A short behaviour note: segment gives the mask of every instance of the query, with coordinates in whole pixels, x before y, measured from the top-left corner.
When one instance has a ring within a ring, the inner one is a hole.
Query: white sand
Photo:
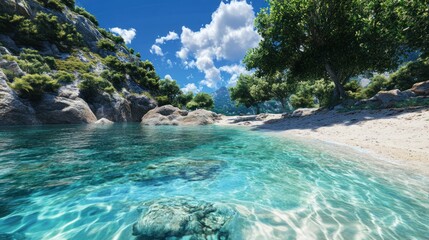
[[[429,176],[429,108],[416,108],[418,109],[396,110],[366,110],[343,113],[339,113],[335,111],[322,111],[312,115],[303,117],[287,117],[283,119],[281,115],[269,115],[265,121],[250,121],[238,123],[238,124],[260,129],[264,129],[286,137],[301,137],[321,140],[327,142],[355,147],[362,149],[377,158],[386,160],[403,165],[408,168],[418,171]],[[237,123],[231,123],[231,119],[235,119],[237,117],[225,117],[217,124],[222,125],[237,125]]]

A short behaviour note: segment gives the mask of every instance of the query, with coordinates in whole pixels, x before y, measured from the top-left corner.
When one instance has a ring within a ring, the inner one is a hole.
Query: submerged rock
[[[226,162],[218,160],[199,160],[179,159],[175,159],[177,160],[172,160],[150,165],[141,173],[133,176],[136,180],[142,181],[147,180],[163,180],[171,178],[179,178],[184,179],[190,181],[198,181],[214,177],[226,166]]]
[[[212,124],[219,119],[219,115],[213,112],[201,109],[190,112],[180,109],[170,105],[165,105],[151,110],[143,116],[142,120],[142,124],[147,125],[203,125]]]
[[[102,125],[107,125],[115,123],[105,118],[102,118],[100,119],[95,122],[95,124]]]
[[[189,239],[228,239],[230,234],[229,225],[236,215],[236,212],[231,208],[223,204],[217,203],[212,203],[201,201],[188,197],[176,197],[172,198],[163,199],[153,202],[146,203],[146,211],[143,211],[138,221],[133,226],[133,235],[138,237],[138,239],[165,239],[169,238],[176,239],[184,238]]]

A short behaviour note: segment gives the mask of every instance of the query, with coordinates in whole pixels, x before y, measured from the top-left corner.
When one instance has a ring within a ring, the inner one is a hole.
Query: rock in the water
[[[105,118],[102,118],[100,119],[95,122],[95,124],[102,125],[107,125],[115,123]]]
[[[133,226],[133,235],[138,237],[138,239],[168,239],[166,238],[177,239],[183,238],[190,239],[228,239],[230,232],[229,225],[236,215],[236,212],[231,208],[223,204],[217,203],[212,203],[201,201],[188,197],[178,197],[169,199],[162,199],[145,205],[149,205],[142,214],[137,222]]]
[[[213,124],[218,118],[219,120],[219,115],[213,112],[201,109],[190,112],[174,107],[170,105],[165,105],[151,110],[143,116],[142,120],[142,124],[147,125],[202,125]]]
[[[118,93],[109,94],[109,93],[104,92],[102,93],[92,97],[92,99],[88,99],[89,105],[92,110],[95,114],[97,118],[105,118],[115,122],[126,122],[131,121],[131,108],[129,102],[125,99],[121,97]]]
[[[171,160],[155,164],[150,165],[142,172],[138,174],[133,175],[133,178],[138,181],[154,181],[179,178],[190,181],[198,181],[214,177],[226,166],[226,162],[218,160],[194,160],[186,159],[178,158],[180,159]]]
[[[36,118],[35,112],[31,105],[25,102],[17,96],[17,95],[8,85],[4,74],[0,69],[0,125],[29,125],[38,124],[39,122]]]
[[[143,95],[134,95],[130,94],[125,98],[130,102],[131,110],[131,114],[132,120],[133,122],[137,122],[141,121],[142,117],[149,111],[155,108],[156,106],[156,102],[152,99]]]
[[[39,102],[34,104],[34,107],[37,113],[37,117],[42,123],[47,124],[68,124],[91,123],[97,121],[97,119],[85,101],[78,97],[72,98],[50,95],[52,94],[44,94],[43,98]]]
[[[415,83],[411,89],[410,90],[416,94],[419,95],[429,95],[429,80],[423,82]]]

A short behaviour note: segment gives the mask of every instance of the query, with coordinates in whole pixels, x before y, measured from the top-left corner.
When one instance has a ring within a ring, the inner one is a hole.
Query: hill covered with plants
[[[193,100],[193,95],[187,96],[181,92],[176,83],[174,87],[178,89],[174,94],[174,99],[169,96],[168,80],[159,79],[152,62],[141,60],[141,55],[125,45],[123,38],[100,27],[96,18],[84,9],[76,6],[74,0],[5,0],[0,2],[0,125],[58,123],[88,123],[104,118],[117,122],[139,121],[146,112],[160,104],[181,104],[185,106]]]

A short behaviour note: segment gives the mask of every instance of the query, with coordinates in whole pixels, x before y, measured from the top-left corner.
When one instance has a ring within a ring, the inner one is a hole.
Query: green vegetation
[[[57,69],[63,71],[71,73],[73,73],[77,72],[82,74],[85,73],[89,72],[91,67],[91,64],[80,61],[78,57],[71,55],[73,56],[71,56],[64,60],[58,59],[55,60],[57,67]]]
[[[20,78],[16,78],[11,85],[14,90],[18,92],[21,97],[28,98],[32,100],[39,100],[45,92],[55,92],[59,87],[58,82],[47,75],[33,74],[29,74]]]
[[[176,99],[181,93],[180,87],[178,85],[176,81],[167,79],[164,79],[160,81],[159,91],[161,96],[165,96],[168,104],[174,104],[176,103]],[[161,99],[164,100],[165,100],[165,98]]]
[[[89,20],[97,26],[99,26],[99,24],[97,20],[94,15],[91,14],[84,9],[85,8],[79,7],[77,7],[73,10],[77,13],[83,16]]]
[[[97,47],[101,49],[108,50],[106,51],[115,52],[116,50],[115,45],[111,40],[103,38],[104,39],[100,39],[97,43]]]
[[[330,0],[326,1],[291,1],[273,0],[269,2],[270,7],[261,11],[256,18],[256,28],[263,39],[257,48],[251,49],[245,57],[244,62],[248,68],[257,70],[253,81],[243,79],[231,92],[232,98],[247,106],[254,106],[267,97],[278,99],[288,99],[296,106],[311,106],[316,98],[322,106],[331,106],[347,98],[358,99],[368,97],[378,90],[396,88],[403,90],[411,87],[413,83],[428,79],[428,61],[423,58],[402,67],[387,80],[375,76],[368,88],[362,88],[357,80],[350,80],[361,74],[391,71],[395,69],[404,55],[413,51],[420,51],[422,57],[427,57],[429,48],[427,35],[429,24],[429,10],[423,1],[399,1],[388,0],[363,2],[359,0],[343,1]],[[283,83],[271,83],[279,72],[287,73]]]
[[[186,104],[186,106],[187,108],[192,110],[199,109],[204,109],[209,110],[213,109],[214,105],[214,100],[213,102],[212,96],[206,93],[197,93],[192,100]]]
[[[71,83],[75,80],[75,76],[73,74],[63,71],[57,71],[59,72],[55,73],[54,78],[58,83],[61,83],[66,84]]]
[[[100,77],[93,74],[87,73],[81,75],[82,80],[80,84],[78,86],[80,90],[82,95],[85,99],[90,100],[101,91],[103,91],[109,93],[113,93],[115,90],[111,83],[108,81]]]
[[[62,51],[69,51],[74,47],[82,46],[82,36],[77,32],[75,27],[72,24],[60,22],[57,16],[48,13],[38,12],[33,20],[20,15],[10,15],[4,14],[0,16],[0,32],[7,33],[14,36],[14,41],[22,45],[31,46],[35,48],[42,49],[44,40],[54,44]]]

